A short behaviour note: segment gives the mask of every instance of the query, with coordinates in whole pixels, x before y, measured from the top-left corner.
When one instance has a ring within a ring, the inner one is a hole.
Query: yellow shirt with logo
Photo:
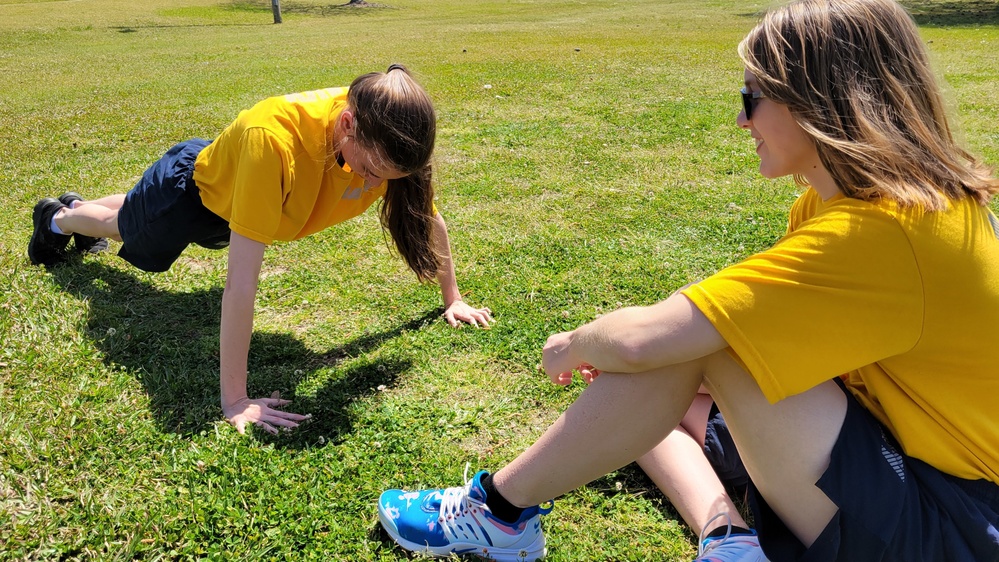
[[[332,124],[346,106],[347,88],[332,88],[269,98],[242,112],[197,158],[194,175],[204,206],[229,222],[232,231],[264,244],[298,239],[359,215],[386,192],[386,183],[365,190],[363,178],[339,166],[332,156]]]
[[[999,481],[999,254],[999,220],[969,198],[950,202],[949,210],[938,212],[902,208],[890,202],[868,202],[837,196],[825,202],[810,188],[792,205],[788,232],[774,247],[727,268],[683,291],[715,326],[772,403],[842,375],[849,389],[898,439],[906,453],[959,478]]]

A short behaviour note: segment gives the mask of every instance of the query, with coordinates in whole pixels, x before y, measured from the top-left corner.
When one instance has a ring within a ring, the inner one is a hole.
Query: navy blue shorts
[[[140,269],[151,272],[165,272],[191,242],[210,248],[220,248],[228,245],[230,230],[228,222],[203,206],[197,186],[193,179],[194,167],[197,156],[211,141],[200,139],[193,139],[175,145],[162,157],[145,171],[142,177],[127,194],[118,216],[118,227],[123,243],[118,255]]]
[[[745,498],[748,491],[749,476],[734,443],[723,416],[714,403],[712,403],[707,423],[703,448],[704,454],[725,487],[732,497]]]
[[[999,562],[999,485],[985,480],[969,481],[945,474],[924,462],[904,455],[892,435],[844,388],[848,398],[848,411],[841,431],[832,451],[830,465],[816,484],[840,509],[812,546],[806,550],[749,482],[749,498],[755,524],[765,553],[772,562],[796,561],[905,562]]]

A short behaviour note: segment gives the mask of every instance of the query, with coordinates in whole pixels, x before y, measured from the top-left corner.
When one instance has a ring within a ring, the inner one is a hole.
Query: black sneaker
[[[52,219],[55,213],[65,206],[55,198],[44,198],[37,203],[33,211],[33,220],[34,230],[28,246],[28,255],[32,264],[49,266],[63,261],[66,257],[65,249],[71,236],[55,234],[50,227]]]
[[[78,251],[86,253],[95,254],[103,252],[107,250],[109,246],[107,238],[86,236],[75,232],[73,236],[75,247]],[[74,192],[66,192],[58,198],[62,204],[72,208],[71,202],[75,201],[83,201],[83,198],[78,194]]]

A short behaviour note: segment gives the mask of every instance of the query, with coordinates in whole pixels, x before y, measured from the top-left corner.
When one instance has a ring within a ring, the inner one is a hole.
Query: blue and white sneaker
[[[480,483],[487,471],[479,471],[462,487],[407,492],[399,489],[385,491],[380,497],[378,507],[381,524],[392,538],[404,549],[437,557],[444,557],[467,554],[502,562],[528,562],[540,559],[546,554],[545,539],[541,530],[540,517],[552,511],[551,503],[526,509],[516,523],[510,524],[496,518],[485,503],[486,495]]]
[[[728,528],[725,535],[721,537],[702,538],[699,545],[698,556],[694,562],[768,562],[760,545],[758,537],[753,529],[750,534],[731,534],[731,522],[729,519]],[[714,516],[708,523],[719,517],[728,517],[725,513]]]

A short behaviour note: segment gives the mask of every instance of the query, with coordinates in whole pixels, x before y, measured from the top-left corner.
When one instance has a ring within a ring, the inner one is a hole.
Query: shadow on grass
[[[263,22],[259,23],[209,23],[187,24],[156,24],[123,26],[109,26],[109,29],[122,33],[135,33],[142,29],[158,29],[181,28],[227,27],[255,27],[273,25],[271,22]]]
[[[383,9],[392,7],[384,3],[356,0],[352,1],[348,0],[342,3],[319,4],[290,0],[283,0],[280,5],[281,14],[295,14],[326,17],[326,16],[363,13],[371,9]],[[263,3],[253,0],[232,0],[227,6],[229,10],[251,12],[272,13],[271,3]]]
[[[995,0],[957,0],[940,2],[936,0],[902,0],[901,3],[909,12],[918,25],[930,27],[971,27],[999,25],[999,3]],[[764,15],[763,11],[739,13],[739,16],[758,20]]]
[[[904,1],[901,3],[909,10],[917,24],[922,26],[943,27],[970,27],[999,25],[999,3],[994,0],[973,0],[944,2],[924,0]]]
[[[130,274],[100,263],[77,261],[49,270],[55,282],[65,291],[90,304],[86,332],[100,351],[107,366],[133,372],[149,396],[152,413],[160,430],[188,435],[203,431],[222,418],[219,402],[218,353],[222,287],[184,292],[163,291]],[[368,333],[320,354],[310,350],[291,334],[254,332],[250,346],[248,389],[250,396],[264,397],[278,390],[285,399],[293,400],[288,410],[312,414],[312,420],[290,433],[273,438],[260,430],[254,434],[278,447],[315,447],[318,442],[336,443],[352,431],[353,422],[348,408],[352,402],[377,391],[379,385],[389,386],[413,365],[407,358],[389,353],[374,359],[363,357],[406,331],[417,330],[440,317],[439,309],[392,329]],[[310,379],[323,381],[312,395],[295,396],[297,387]]]

